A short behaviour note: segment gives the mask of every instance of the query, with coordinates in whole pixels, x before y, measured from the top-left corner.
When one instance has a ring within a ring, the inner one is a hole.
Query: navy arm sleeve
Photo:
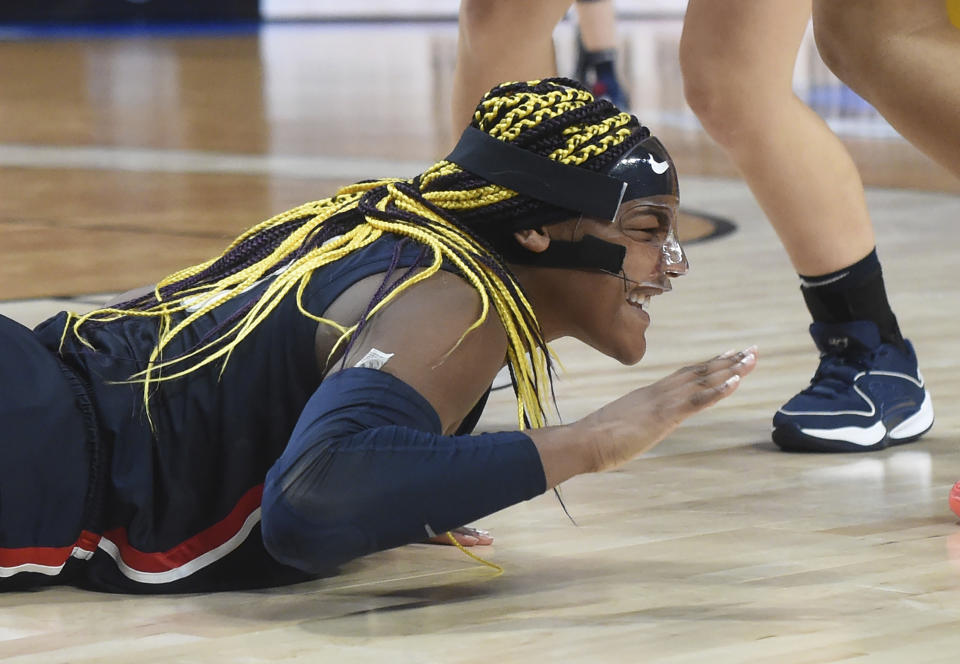
[[[262,532],[266,548],[277,561],[308,572],[321,573],[359,556],[425,539],[545,492],[546,482],[539,455],[531,439],[521,432],[442,436],[441,421],[429,402],[403,381],[385,372],[363,368],[350,368],[327,377],[309,400],[285,450],[266,476],[262,506]]]

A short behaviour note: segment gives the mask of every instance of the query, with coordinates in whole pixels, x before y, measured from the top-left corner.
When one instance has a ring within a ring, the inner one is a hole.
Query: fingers
[[[489,532],[487,531],[471,527],[461,527],[452,531],[453,536],[464,546],[483,545],[488,545],[493,543],[493,539]]]
[[[484,530],[468,527],[460,527],[449,532],[461,546],[468,547],[479,545],[488,545],[493,543],[493,539],[489,532]],[[428,543],[443,545],[452,545],[446,532],[427,539]]]
[[[451,534],[458,543],[462,546],[467,547],[471,547],[477,544],[479,540],[477,538],[467,534],[452,532]],[[448,539],[447,544],[450,543]]]
[[[704,384],[719,374],[724,374],[728,377],[732,375],[731,371],[743,375],[750,372],[755,365],[758,352],[756,346],[752,346],[741,351],[729,351],[701,363],[682,368],[676,374],[683,382],[698,381]]]
[[[590,441],[589,467],[592,472],[614,468],[647,451],[668,435],[686,418],[730,395],[737,389],[742,378],[755,369],[758,354],[755,345],[738,352],[728,352],[699,364],[687,367],[655,383],[635,390],[596,411],[576,424],[585,440]]]
[[[758,354],[758,349],[756,345],[753,345],[741,351],[728,351],[709,360],[704,364],[709,368],[710,372],[737,367],[741,365],[745,366],[750,365],[750,371],[755,364]]]
[[[733,393],[739,385],[740,381],[740,376],[735,374],[725,381],[715,386],[706,388],[691,395],[689,399],[689,404],[694,412],[711,406],[727,396]]]
[[[751,346],[741,351],[729,351],[701,363],[682,368],[658,384],[658,391],[667,401],[675,404],[679,411],[675,414],[684,417],[710,405],[735,391],[741,378],[753,371],[757,363],[758,351],[756,346]]]
[[[752,372],[757,365],[759,353],[757,345],[753,345],[736,354],[728,360],[733,363],[730,369],[733,373],[742,377]]]
[[[739,352],[727,352],[705,363],[688,368],[688,382],[693,386],[689,398],[688,405],[696,411],[710,406],[734,392],[740,384],[742,377],[752,372],[756,368],[758,351],[755,345]]]

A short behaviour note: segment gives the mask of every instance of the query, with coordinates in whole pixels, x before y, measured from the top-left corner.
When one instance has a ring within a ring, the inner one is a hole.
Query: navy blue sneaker
[[[820,364],[809,386],[782,406],[773,418],[773,441],[784,451],[829,452],[855,452],[875,450],[916,440],[933,426],[934,416],[931,398],[925,387],[912,344],[905,340],[906,351],[896,345],[883,342],[876,325],[868,320],[839,324],[812,323],[810,332],[821,354]]]

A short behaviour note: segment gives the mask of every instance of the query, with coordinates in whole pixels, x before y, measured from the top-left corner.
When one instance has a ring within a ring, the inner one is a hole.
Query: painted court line
[[[234,174],[278,176],[311,179],[357,180],[389,176],[393,177],[412,176],[423,171],[433,163],[428,161],[398,160],[371,157],[262,155],[184,150],[91,146],[57,146],[10,144],[0,144],[0,167],[44,168],[59,169],[67,168],[143,172]]]

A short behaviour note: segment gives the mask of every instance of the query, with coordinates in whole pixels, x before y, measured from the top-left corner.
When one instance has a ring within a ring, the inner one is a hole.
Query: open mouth
[[[648,293],[642,293],[635,291],[631,291],[627,296],[627,300],[630,305],[647,312],[652,295]]]

